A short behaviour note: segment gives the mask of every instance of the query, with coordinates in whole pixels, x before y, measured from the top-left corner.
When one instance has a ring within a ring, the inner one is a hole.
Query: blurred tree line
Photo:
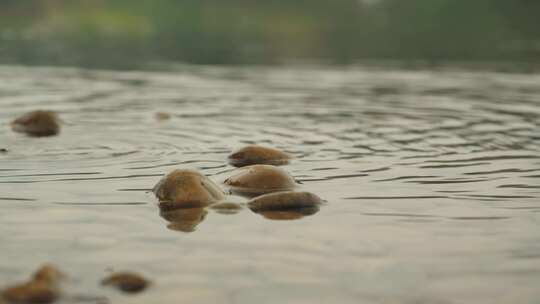
[[[276,63],[292,60],[313,60],[331,63],[350,63],[363,59],[445,61],[513,61],[540,62],[540,0],[294,0],[79,0],[0,0],[0,61],[36,64],[64,64],[107,67],[137,67],[153,61],[177,61],[207,64],[223,64]]]

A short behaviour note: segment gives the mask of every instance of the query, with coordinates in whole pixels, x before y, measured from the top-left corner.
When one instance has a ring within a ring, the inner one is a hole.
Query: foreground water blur
[[[9,150],[0,154],[0,281],[3,285],[23,279],[43,262],[53,262],[72,277],[65,293],[107,297],[114,303],[356,303],[535,303],[540,297],[540,75],[510,74],[450,70],[426,71],[381,70],[370,68],[222,68],[185,66],[168,72],[114,72],[71,69],[1,66],[0,75],[1,122],[0,147]],[[315,213],[259,215],[247,209],[226,213],[210,209],[160,215],[154,196],[149,191],[162,175],[176,168],[195,168],[219,183],[232,174],[233,167],[227,164],[227,155],[236,148],[252,143],[277,147],[296,156],[286,168],[301,184],[301,190],[314,192],[328,202]],[[57,110],[64,123],[59,137],[33,138],[9,131],[9,122],[22,113],[37,109]],[[142,294],[128,297],[100,287],[98,281],[113,270],[137,270],[152,279],[154,286]],[[156,120],[156,112],[171,113],[171,119]]]

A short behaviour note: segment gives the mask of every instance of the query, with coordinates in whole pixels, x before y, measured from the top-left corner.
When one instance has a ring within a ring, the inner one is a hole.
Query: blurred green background
[[[79,1],[59,0],[0,0],[0,63],[64,65],[117,68],[140,68],[152,63],[173,61],[202,64],[271,64],[293,62],[317,62],[335,64],[349,64],[364,60],[398,61],[405,62],[423,61],[428,63],[451,62],[518,62],[537,65],[540,61],[540,0],[202,0],[83,0]]]

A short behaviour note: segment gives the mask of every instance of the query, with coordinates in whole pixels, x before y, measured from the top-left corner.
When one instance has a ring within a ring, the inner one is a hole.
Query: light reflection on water
[[[10,151],[0,154],[0,245],[0,282],[23,279],[42,262],[54,262],[74,278],[70,292],[110,296],[112,302],[146,303],[150,302],[239,303],[360,303],[535,303],[540,296],[540,202],[540,76],[456,71],[399,71],[366,69],[202,68],[185,67],[175,72],[105,72],[70,69],[30,68],[4,66],[0,68],[0,119],[5,129],[0,134],[0,147]],[[302,184],[300,189],[313,192],[327,201],[315,214],[256,214],[245,208],[229,215],[213,209],[161,215],[149,190],[162,175],[175,168],[196,168],[219,182],[231,175],[233,168],[225,163],[227,154],[249,142],[278,147],[297,156],[286,168]],[[59,137],[31,138],[10,132],[8,123],[14,116],[39,108],[57,110],[65,123]],[[100,288],[97,283],[110,268],[140,271],[156,282],[153,288],[133,298]],[[171,113],[170,120],[155,120],[155,112]]]

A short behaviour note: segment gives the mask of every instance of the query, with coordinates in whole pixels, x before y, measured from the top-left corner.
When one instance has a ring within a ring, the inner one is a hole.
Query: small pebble
[[[36,136],[36,137],[57,135],[60,130],[60,126],[58,117],[56,113],[49,111],[38,110],[27,113],[11,122],[11,126],[13,131],[18,132],[25,133],[31,136]]]
[[[248,205],[251,210],[255,212],[272,211],[277,211],[318,207],[323,201],[316,195],[309,192],[303,192],[288,191],[284,192],[272,193],[256,197],[249,201]]]
[[[116,288],[124,292],[129,293],[134,293],[141,292],[149,286],[150,282],[141,276],[137,274],[129,272],[118,272],[120,273],[115,273],[106,278],[102,280],[101,284],[105,286],[111,286]]]
[[[159,207],[165,210],[170,210],[180,208],[199,208],[207,206],[221,200],[225,197],[222,189],[207,177],[193,170],[182,169],[173,171],[160,180],[153,189],[154,193],[159,200]]]
[[[54,284],[51,284],[45,281],[29,281],[31,282],[24,283],[10,287],[2,291],[1,295],[8,303],[25,304],[45,304],[52,303],[58,299],[60,295],[59,291]]]
[[[283,165],[288,164],[291,157],[290,155],[277,149],[255,145],[249,145],[238,150],[234,152],[228,156],[229,163],[234,166],[240,167],[245,166],[258,164],[277,165]]]
[[[160,214],[163,218],[170,222],[170,223],[167,227],[172,230],[184,232],[194,232],[197,226],[205,219],[208,212],[203,208],[182,208],[168,211],[161,210]]]
[[[160,121],[169,120],[171,118],[171,114],[164,112],[157,112],[155,115],[156,120]]]
[[[295,187],[296,183],[293,177],[286,171],[280,168],[270,165],[253,165],[238,169],[237,173],[224,181],[226,185],[230,186],[232,191],[236,193],[254,195],[282,191],[291,190]]]
[[[45,264],[34,273],[33,278],[34,281],[41,281],[46,282],[52,284],[56,284],[60,281],[66,276],[54,266],[49,264]]]
[[[4,148],[0,148],[0,153],[7,153],[8,151],[8,149]]]

